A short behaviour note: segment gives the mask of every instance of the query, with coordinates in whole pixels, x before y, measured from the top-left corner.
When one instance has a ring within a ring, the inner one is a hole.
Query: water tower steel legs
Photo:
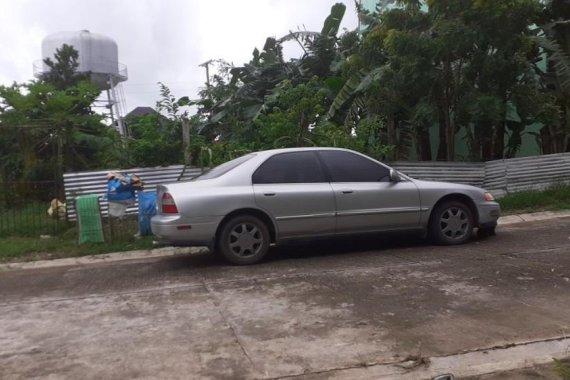
[[[126,135],[120,107],[116,91],[114,80],[112,75],[109,75],[109,82],[110,88],[111,89],[107,90],[110,106],[111,114],[111,118],[113,123],[113,127],[115,127],[115,121],[113,116],[116,115],[116,120],[117,124],[116,128],[122,137]]]
[[[113,109],[113,101],[112,96],[109,89],[107,89],[106,92],[107,92],[108,106],[109,111],[111,120],[111,124],[114,129],[115,127],[115,121]]]

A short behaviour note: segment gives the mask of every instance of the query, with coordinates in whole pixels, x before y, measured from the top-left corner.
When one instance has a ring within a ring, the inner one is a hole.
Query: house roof
[[[158,112],[154,109],[150,107],[144,106],[140,106],[142,107],[137,107],[135,108],[125,116],[126,118],[133,117],[138,117],[147,115],[152,114],[157,114]]]

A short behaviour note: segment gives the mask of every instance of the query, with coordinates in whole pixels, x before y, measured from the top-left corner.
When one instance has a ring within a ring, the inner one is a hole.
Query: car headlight
[[[491,193],[487,192],[484,195],[484,199],[487,201],[494,201],[495,199],[493,195]]]

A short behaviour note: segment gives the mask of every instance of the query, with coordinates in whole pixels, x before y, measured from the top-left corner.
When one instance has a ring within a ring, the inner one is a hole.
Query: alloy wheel
[[[263,246],[263,235],[257,226],[251,223],[244,222],[234,226],[229,235],[228,240],[228,244],[230,249],[236,256],[247,257],[257,254]]]
[[[466,212],[462,208],[458,207],[450,207],[441,213],[441,216],[439,222],[440,229],[442,234],[448,238],[454,240],[459,240],[465,237],[469,230],[470,224],[470,220]]]

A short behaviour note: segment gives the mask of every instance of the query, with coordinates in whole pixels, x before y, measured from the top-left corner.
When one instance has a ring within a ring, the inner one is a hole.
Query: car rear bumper
[[[189,218],[178,215],[168,215],[160,214],[154,216],[151,220],[151,230],[159,239],[172,242],[182,242],[186,245],[197,245],[195,246],[211,245],[214,240],[217,229],[222,217],[213,216],[209,217],[199,217]]]

